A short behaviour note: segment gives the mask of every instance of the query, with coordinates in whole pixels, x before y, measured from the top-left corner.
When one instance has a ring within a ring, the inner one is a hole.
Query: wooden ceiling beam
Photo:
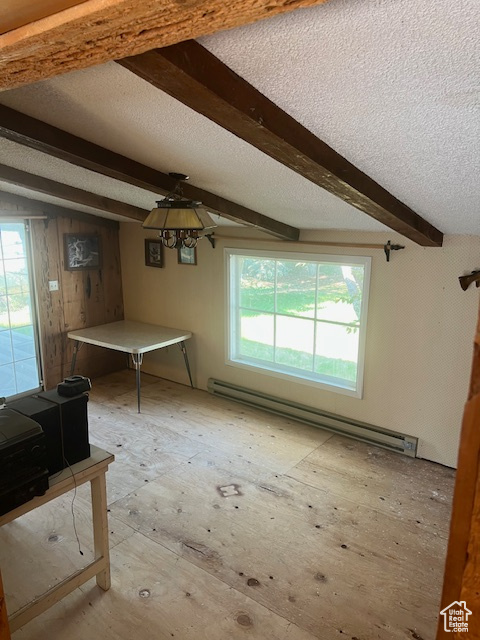
[[[234,72],[211,53],[195,41],[189,41],[117,61],[124,67],[284,165],[387,226],[423,246],[442,246],[443,237],[442,233],[317,137]]]
[[[4,165],[0,165],[0,182],[4,182],[29,189],[35,192],[59,198],[73,203],[91,207],[106,212],[142,222],[144,221],[149,211],[118,201],[51,180]]]
[[[0,136],[81,167],[161,195],[165,195],[174,189],[175,182],[170,176],[78,137],[0,104]],[[185,197],[202,202],[209,211],[239,223],[254,227],[283,239],[297,240],[299,236],[299,229],[272,219],[258,212],[187,183],[183,190]]]
[[[70,7],[78,4],[85,0],[44,0],[32,2],[32,0],[2,0],[0,7],[0,32],[2,34],[46,17]]]
[[[223,0],[190,0],[186,2],[174,0],[88,0],[81,3],[15,29],[0,36],[0,88],[9,89],[58,75],[171,44],[251,23],[299,8],[320,4],[326,0],[244,0],[227,3]]]

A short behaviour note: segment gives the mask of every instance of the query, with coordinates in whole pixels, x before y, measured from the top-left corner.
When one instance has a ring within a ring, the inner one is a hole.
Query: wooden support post
[[[7,614],[5,598],[1,574],[0,571],[0,640],[10,640],[11,638],[9,628],[8,618]]]
[[[470,610],[468,638],[480,639],[480,574],[478,570],[480,563],[480,390],[480,312],[474,347],[474,353],[469,398],[465,408],[458,459],[458,468],[455,489],[442,597],[440,611],[456,601],[466,603],[466,607]],[[437,632],[437,640],[450,640],[465,635],[445,630],[444,619],[440,614]]]

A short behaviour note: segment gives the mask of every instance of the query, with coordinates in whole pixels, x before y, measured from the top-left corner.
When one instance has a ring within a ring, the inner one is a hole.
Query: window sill
[[[260,374],[285,380],[291,383],[296,383],[309,386],[344,395],[360,399],[364,396],[360,384],[358,390],[352,387],[348,387],[343,381],[339,380],[336,383],[326,379],[309,377],[307,372],[288,371],[287,369],[280,371],[277,369],[270,368],[263,363],[256,364],[250,361],[244,361],[240,359],[226,359],[226,365],[251,371]]]

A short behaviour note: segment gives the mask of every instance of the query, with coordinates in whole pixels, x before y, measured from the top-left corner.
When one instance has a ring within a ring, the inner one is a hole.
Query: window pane
[[[36,335],[33,323],[32,302],[29,277],[25,228],[23,223],[0,223],[0,244],[2,251],[0,258],[0,396],[10,397],[21,393],[37,390],[40,386],[36,347]]]
[[[6,295],[6,281],[4,267],[3,262],[0,256],[0,296],[5,295]]]
[[[39,382],[38,379],[38,374],[36,358],[32,358],[15,362],[16,393],[21,393],[38,387]]]
[[[363,266],[347,266],[327,264],[319,265],[319,288],[317,314],[317,318],[337,322],[358,324],[360,318],[364,272]]]
[[[249,250],[226,249],[230,265],[230,280],[231,294],[229,298],[230,322],[230,362],[262,369],[279,377],[311,383],[361,397],[366,328],[367,298],[371,259],[366,257],[324,255],[309,253],[269,252],[259,253]]]
[[[355,328],[336,325],[321,322],[317,322],[317,330],[315,354],[315,371],[320,374],[328,376],[332,376],[352,382],[356,381],[359,335],[359,330]]]
[[[30,325],[32,324],[32,320],[30,302],[30,296],[27,292],[23,294],[9,295],[8,300],[10,324],[12,328]]]
[[[316,282],[317,265],[313,263],[286,260],[284,261],[277,261],[277,290],[276,311],[279,313],[285,313],[313,318],[315,314]]]
[[[16,387],[14,368],[12,363],[0,366],[0,395],[7,397],[17,394]]]
[[[275,271],[275,260],[263,260],[259,259],[243,258],[241,266],[240,285],[240,306],[255,309],[266,311],[274,311],[274,293]]]
[[[241,310],[240,315],[240,319],[241,335],[239,347],[239,356],[246,356],[267,361],[273,362],[274,356],[274,350],[273,346],[274,340],[274,316],[270,314],[259,313],[247,310]]]
[[[276,323],[276,341],[275,360],[277,363],[304,370],[311,371],[313,370],[314,321],[310,320],[281,316],[277,316]]]
[[[9,320],[8,309],[7,297],[0,295],[0,330],[6,329],[10,328]]]
[[[13,329],[11,333],[12,335],[13,350],[16,361],[25,359],[35,357],[35,346],[33,326],[29,326]]]
[[[30,288],[29,280],[26,261],[25,259],[17,259],[13,260],[8,260],[4,261],[6,286],[7,294],[9,295],[21,293],[28,293]]]
[[[12,223],[2,223],[0,230],[0,240],[2,247],[3,259],[17,258],[26,257],[25,232],[24,224]]]
[[[8,331],[0,331],[0,365],[2,365],[13,362],[13,356],[12,343],[11,332],[7,330]]]

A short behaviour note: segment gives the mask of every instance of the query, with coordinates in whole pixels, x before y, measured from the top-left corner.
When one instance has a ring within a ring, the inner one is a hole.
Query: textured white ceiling
[[[101,210],[85,205],[73,203],[54,196],[41,194],[37,194],[26,188],[10,184],[0,179],[0,202],[1,200],[1,192],[6,192],[46,203],[56,205],[79,212],[83,212],[100,217],[122,222],[128,222],[134,224],[140,223],[130,218],[129,218]],[[239,227],[241,226],[229,220],[222,219],[216,215],[210,214],[214,222],[219,226],[228,226]]]
[[[96,194],[143,208],[147,211],[153,207],[159,195],[142,189],[90,171],[65,162],[56,158],[5,139],[0,138],[0,159],[9,166]],[[10,184],[0,179],[0,190],[77,210],[102,216],[121,221],[133,221],[129,219],[84,205],[80,205],[55,197],[33,192],[27,189]],[[216,224],[239,226],[232,222],[211,214]]]
[[[324,5],[291,13],[246,27],[203,38],[200,42],[235,71],[300,122],[429,221],[447,233],[480,234],[480,87],[480,2],[475,0],[333,0]]]
[[[478,94],[474,84],[479,61],[478,0],[422,0],[333,0],[327,4],[202,39],[202,44],[304,125],[445,233],[480,234],[479,141]],[[192,183],[276,219],[304,229],[338,228],[378,231],[385,227],[309,182],[112,62],[111,63],[0,94],[0,102],[162,171],[188,172]],[[155,195],[6,142],[0,146],[1,162],[148,209]]]
[[[98,174],[65,162],[56,158],[5,139],[0,139],[0,154],[3,164],[90,192],[101,195],[149,210],[153,207],[156,198],[156,194]]]

